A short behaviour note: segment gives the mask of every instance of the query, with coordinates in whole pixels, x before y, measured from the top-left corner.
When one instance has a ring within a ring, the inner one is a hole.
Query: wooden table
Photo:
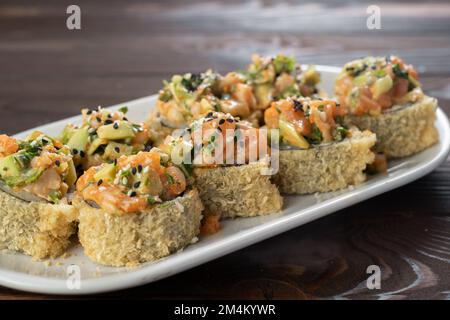
[[[418,67],[425,90],[439,99],[441,108],[450,114],[450,4],[444,0],[426,4],[420,1],[408,1],[408,7],[399,2],[377,1],[381,9],[381,30],[367,30],[366,25],[366,8],[370,3],[356,2],[352,5],[330,0],[300,4],[259,1],[218,3],[198,1],[187,5],[185,1],[172,2],[120,1],[76,1],[82,10],[81,30],[69,31],[66,27],[66,8],[70,1],[38,1],[25,5],[13,0],[1,0],[0,7],[0,114],[1,131],[11,133],[77,114],[81,107],[106,106],[157,92],[163,80],[175,73],[198,72],[210,67],[222,72],[246,66],[252,53],[273,54],[280,52],[296,55],[302,63],[326,64],[339,66],[348,60],[369,54],[380,55],[396,53]],[[124,298],[276,298],[303,299],[332,298],[369,299],[383,298],[400,299],[442,299],[450,297],[450,162],[447,161],[432,173],[411,184],[293,230],[168,279],[134,289],[94,296]],[[382,265],[381,291],[357,286],[367,280],[366,267],[372,264]],[[0,299],[45,298],[50,296],[30,294],[0,287]]]

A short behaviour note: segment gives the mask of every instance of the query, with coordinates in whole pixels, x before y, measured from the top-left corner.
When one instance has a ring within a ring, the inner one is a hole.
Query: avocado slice
[[[70,160],[68,170],[67,177],[66,175],[65,181],[69,187],[70,188],[76,182],[77,178],[77,176],[75,166],[73,160]]]
[[[100,170],[94,175],[94,179],[97,181],[101,180],[106,181],[113,181],[115,178],[117,171],[116,166],[113,164],[105,164],[101,170]]]
[[[39,169],[33,169],[23,170],[18,162],[15,158],[14,154],[0,159],[0,177],[8,186],[13,187],[22,185],[32,183],[38,179],[42,175],[43,170]]]
[[[105,149],[104,153],[104,157],[107,159],[112,159],[110,160],[116,159],[123,155],[131,155],[133,152],[133,147],[125,144],[114,142],[110,141],[112,142],[109,142]]]
[[[89,136],[88,129],[87,127],[83,127],[75,130],[75,131],[67,143],[71,150],[85,151],[88,141]]]
[[[20,177],[22,171],[20,166],[18,162],[15,160],[14,155],[10,155],[0,159],[0,176],[5,180],[15,179],[13,178],[15,177]]]
[[[280,134],[282,138],[292,145],[300,148],[305,149],[309,148],[309,144],[306,139],[302,136],[298,134],[293,125],[288,122],[281,119],[279,119],[279,124]]]
[[[383,77],[375,81],[375,82],[373,86],[373,94],[374,98],[378,98],[381,95],[387,92],[391,89],[393,85],[393,81],[391,77],[388,75],[387,75]]]
[[[61,133],[58,138],[63,144],[67,144],[67,143],[73,135],[77,129],[76,128],[74,125],[70,124],[66,125]]]
[[[108,143],[108,140],[106,139],[96,138],[90,145],[87,152],[88,155],[92,155],[101,145],[104,145]]]
[[[259,107],[264,109],[268,107],[272,101],[273,100],[272,93],[272,88],[270,84],[262,84],[255,86],[254,91],[255,89],[255,95],[257,99]]]
[[[117,140],[129,138],[133,138],[135,135],[133,128],[131,124],[123,120],[119,120],[112,124],[104,125],[98,128],[97,133],[99,138],[111,140]]]

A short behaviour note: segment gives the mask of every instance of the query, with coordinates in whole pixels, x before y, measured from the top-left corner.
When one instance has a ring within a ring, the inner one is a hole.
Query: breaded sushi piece
[[[270,176],[261,174],[263,169],[268,169],[268,165],[267,161],[259,161],[259,162],[238,166],[228,166],[213,168],[195,168],[193,172],[196,187],[200,190],[200,196],[206,208],[206,212],[217,214],[224,218],[247,217],[270,214],[281,211],[283,204],[283,200],[277,188],[272,182]]]
[[[161,148],[174,157],[177,157],[175,149],[181,150],[180,146],[184,146],[191,161],[189,164],[181,161],[186,171],[191,171],[195,186],[199,191],[200,196],[205,207],[205,215],[218,215],[222,218],[249,217],[260,215],[264,215],[281,211],[283,204],[283,200],[276,186],[272,183],[269,168],[270,162],[268,140],[262,141],[258,140],[266,137],[258,135],[259,131],[245,121],[240,121],[231,115],[218,112],[210,112],[204,117],[194,121],[183,136],[176,137],[168,136]],[[256,153],[256,157],[252,160],[249,153],[252,148]],[[266,149],[260,146],[265,145]]]
[[[355,125],[362,130],[372,130],[377,136],[376,151],[384,153],[387,158],[394,158],[410,156],[423,150],[438,142],[439,138],[435,124],[437,104],[437,99],[424,95],[421,89],[417,73],[413,66],[405,64],[401,59],[395,56],[390,56],[385,58],[377,57],[369,57],[350,62],[345,65],[336,82],[335,91],[342,107],[347,109],[348,114],[343,117],[344,121],[347,125]]]
[[[376,135],[368,131],[362,132],[355,128],[348,128],[337,121],[340,110],[335,101],[331,100],[312,100],[308,98],[290,98],[273,103],[265,113],[265,123],[270,128],[279,128],[280,132],[281,142],[279,153],[279,169],[274,181],[279,188],[281,193],[292,194],[304,194],[333,191],[363,182],[366,178],[364,171],[368,165],[374,160],[375,156],[371,149],[376,141]]]
[[[329,192],[345,188],[351,185],[358,185],[366,180],[366,176],[364,172],[368,164],[372,163],[375,155],[371,150],[376,141],[375,135],[367,130],[363,132],[357,130],[350,130],[348,136],[342,141],[319,145],[303,150],[280,150],[280,160],[279,173],[275,176],[274,181],[282,193],[291,194],[307,194],[319,192]]]
[[[178,251],[195,241],[200,229],[203,206],[197,191],[188,186],[183,172],[169,161],[167,156],[156,149],[152,149],[148,152],[140,152],[136,155],[120,157],[115,163],[105,164],[90,168],[78,179],[76,195],[73,202],[79,211],[78,236],[86,255],[95,262],[105,265],[116,266],[135,266],[148,261],[153,261]]]
[[[71,235],[75,233],[77,213],[76,209],[67,203],[66,193],[76,180],[75,170],[69,148],[63,145],[57,140],[36,131],[24,140],[20,140],[4,135],[0,135],[0,248],[22,252],[36,259],[55,257],[63,253],[69,245]]]

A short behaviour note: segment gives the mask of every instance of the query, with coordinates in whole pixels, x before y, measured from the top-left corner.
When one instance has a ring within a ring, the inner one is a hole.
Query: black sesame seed
[[[134,197],[138,194],[134,191],[133,191],[130,193],[130,197]]]
[[[112,118],[112,114],[110,112],[107,116],[108,118]]]
[[[103,120],[99,117],[96,117],[96,119],[99,123],[100,122]]]
[[[119,153],[120,152],[120,148],[116,146],[115,149],[114,147],[115,152]]]
[[[89,110],[85,113],[88,115],[92,114],[92,110]]]
[[[219,127],[216,129],[220,132],[222,132],[222,129]]]
[[[303,106],[301,102],[297,100],[292,101],[294,102],[294,110],[299,111],[303,110]]]
[[[57,160],[55,161],[55,165],[59,167],[61,163],[59,162],[61,161]]]
[[[107,124],[105,125],[113,123],[113,121],[108,119],[107,121],[106,119],[104,123]]]
[[[72,152],[74,155],[78,154],[78,150],[74,148],[72,151]]]
[[[116,121],[113,126],[114,129],[118,129],[119,127],[119,125]]]
[[[135,175],[137,171],[136,167],[133,167],[132,170],[132,174]]]
[[[103,181],[101,178],[99,181],[98,179],[97,185],[100,186],[103,182]]]
[[[137,169],[139,173],[140,173],[143,169],[142,165],[138,165]]]
[[[219,121],[219,125],[221,125],[225,123],[225,119],[220,119]]]
[[[213,116],[213,112],[209,112],[207,115],[207,117],[212,117]]]
[[[226,119],[229,123],[233,123],[234,121],[234,119],[232,118],[228,118]]]
[[[113,163],[115,167],[117,164],[117,159],[114,159]]]
[[[134,185],[134,188],[139,188],[139,187],[141,183],[139,180],[138,182],[134,183],[133,187]]]
[[[125,121],[127,121],[129,120],[125,117],[123,117],[124,122]]]
[[[83,159],[85,156],[85,152],[81,150],[80,151],[80,155]]]

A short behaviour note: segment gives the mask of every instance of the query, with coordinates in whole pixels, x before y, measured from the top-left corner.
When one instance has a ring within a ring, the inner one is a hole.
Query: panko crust
[[[70,236],[75,233],[76,229],[77,210],[73,206],[66,204],[55,204],[36,202],[26,202],[0,190],[0,248],[22,252],[36,259],[52,258],[60,255],[65,252],[70,243]]]
[[[101,264],[119,267],[124,266],[132,267],[148,261],[153,261],[178,251],[194,241],[199,232],[203,206],[196,190],[192,190],[179,197],[141,213],[134,214],[112,215],[101,209],[91,207],[77,195],[74,200],[74,204],[79,210],[79,229],[78,236],[86,255],[92,260]]]
[[[364,171],[367,164],[371,163],[374,159],[374,155],[371,149],[374,145],[376,141],[376,135],[368,131],[352,130],[352,137],[337,143],[333,143],[319,146],[303,150],[280,150],[280,164],[279,171],[274,180],[282,193],[291,194],[307,194],[319,192],[330,192],[363,182],[366,178]]]
[[[388,158],[394,158],[410,156],[423,150],[438,142],[439,136],[437,129],[435,127],[437,99],[426,96],[419,101],[411,105],[405,106],[396,106],[378,116],[368,116],[370,115],[359,116],[349,115],[344,118],[346,123],[354,125],[363,130],[370,130],[377,135],[376,151],[385,153]]]
[[[271,181],[271,176],[267,175],[262,175],[262,170],[269,167],[267,161],[261,161],[245,165],[210,168],[195,168],[194,171],[195,184],[200,193],[200,196],[205,207],[205,214],[218,214],[223,218],[248,217],[264,215],[281,211],[283,204],[283,200],[277,188]]]

